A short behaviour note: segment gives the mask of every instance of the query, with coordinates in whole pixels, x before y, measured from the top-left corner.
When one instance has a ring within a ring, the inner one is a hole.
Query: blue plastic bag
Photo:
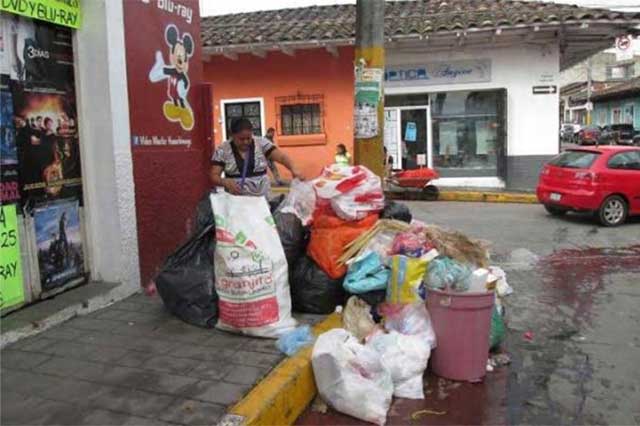
[[[472,272],[469,267],[450,258],[442,256],[435,259],[429,264],[425,279],[426,284],[429,289],[442,290],[464,291],[468,290],[470,283],[470,279]]]
[[[276,347],[282,352],[289,356],[296,354],[300,349],[313,343],[315,338],[309,325],[304,325],[298,327],[291,331],[282,335],[276,342]]]
[[[355,261],[349,268],[343,284],[344,288],[350,293],[355,294],[362,294],[370,291],[386,289],[390,274],[390,270],[385,267],[379,255],[375,252],[370,252],[363,257]]]

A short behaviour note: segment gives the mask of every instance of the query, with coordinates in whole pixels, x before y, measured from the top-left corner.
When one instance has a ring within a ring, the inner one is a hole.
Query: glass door
[[[423,166],[431,166],[431,161],[430,157],[429,128],[428,122],[429,116],[428,111],[428,107],[400,107],[400,139],[400,154],[402,162],[402,169],[414,169]]]

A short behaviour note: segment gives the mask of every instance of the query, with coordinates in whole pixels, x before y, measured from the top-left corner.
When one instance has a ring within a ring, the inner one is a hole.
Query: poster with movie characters
[[[13,105],[12,95],[9,86],[9,79],[8,75],[0,75],[0,205],[9,204],[19,202],[20,198],[18,174],[18,155],[15,137]]]
[[[63,285],[73,279],[82,277],[84,273],[84,258],[82,242],[78,200],[59,200],[34,208],[34,218],[36,241],[38,252],[38,260],[42,289],[47,291]]]
[[[82,187],[79,145],[77,130],[77,115],[74,97],[64,94],[44,92],[28,88],[16,82],[13,86],[12,92],[14,108],[15,141],[17,146],[21,197],[31,205],[37,202],[73,197],[80,200],[82,193]]]
[[[124,1],[125,35],[132,143],[134,147],[156,146],[191,147],[196,134],[194,130],[198,125],[194,110],[196,106],[196,92],[192,83],[201,81],[202,69],[200,54],[200,21],[197,0],[173,0],[169,1]],[[140,23],[145,21],[145,30],[140,32]]]

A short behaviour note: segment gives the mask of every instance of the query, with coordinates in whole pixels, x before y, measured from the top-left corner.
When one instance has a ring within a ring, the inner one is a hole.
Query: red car
[[[600,127],[594,125],[590,125],[585,127],[578,131],[576,135],[577,143],[581,145],[596,145],[599,143],[602,133]]]
[[[594,212],[604,226],[616,226],[622,224],[629,215],[640,215],[640,148],[617,146],[595,146],[573,149],[563,152],[545,165],[541,172],[537,190],[537,198],[551,215],[562,215],[569,211],[581,211]]]

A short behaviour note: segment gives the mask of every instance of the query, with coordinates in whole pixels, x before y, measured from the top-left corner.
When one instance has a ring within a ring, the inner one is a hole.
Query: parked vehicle
[[[560,132],[560,138],[562,142],[570,142],[568,143],[574,142],[574,138],[581,128],[580,124],[572,123],[566,123],[561,125]]]
[[[633,145],[636,134],[635,130],[632,124],[613,124],[604,126],[602,130],[601,140],[600,143],[607,144],[629,145]]]
[[[593,212],[603,226],[616,226],[622,224],[629,215],[640,215],[640,148],[624,146],[597,146],[595,147],[571,149],[560,154],[545,165],[541,172],[537,189],[537,197],[551,215],[561,216],[570,211],[580,211]]]
[[[582,145],[596,145],[600,143],[601,135],[602,133],[600,127],[596,125],[590,125],[584,127],[577,132],[575,139],[575,143]]]

